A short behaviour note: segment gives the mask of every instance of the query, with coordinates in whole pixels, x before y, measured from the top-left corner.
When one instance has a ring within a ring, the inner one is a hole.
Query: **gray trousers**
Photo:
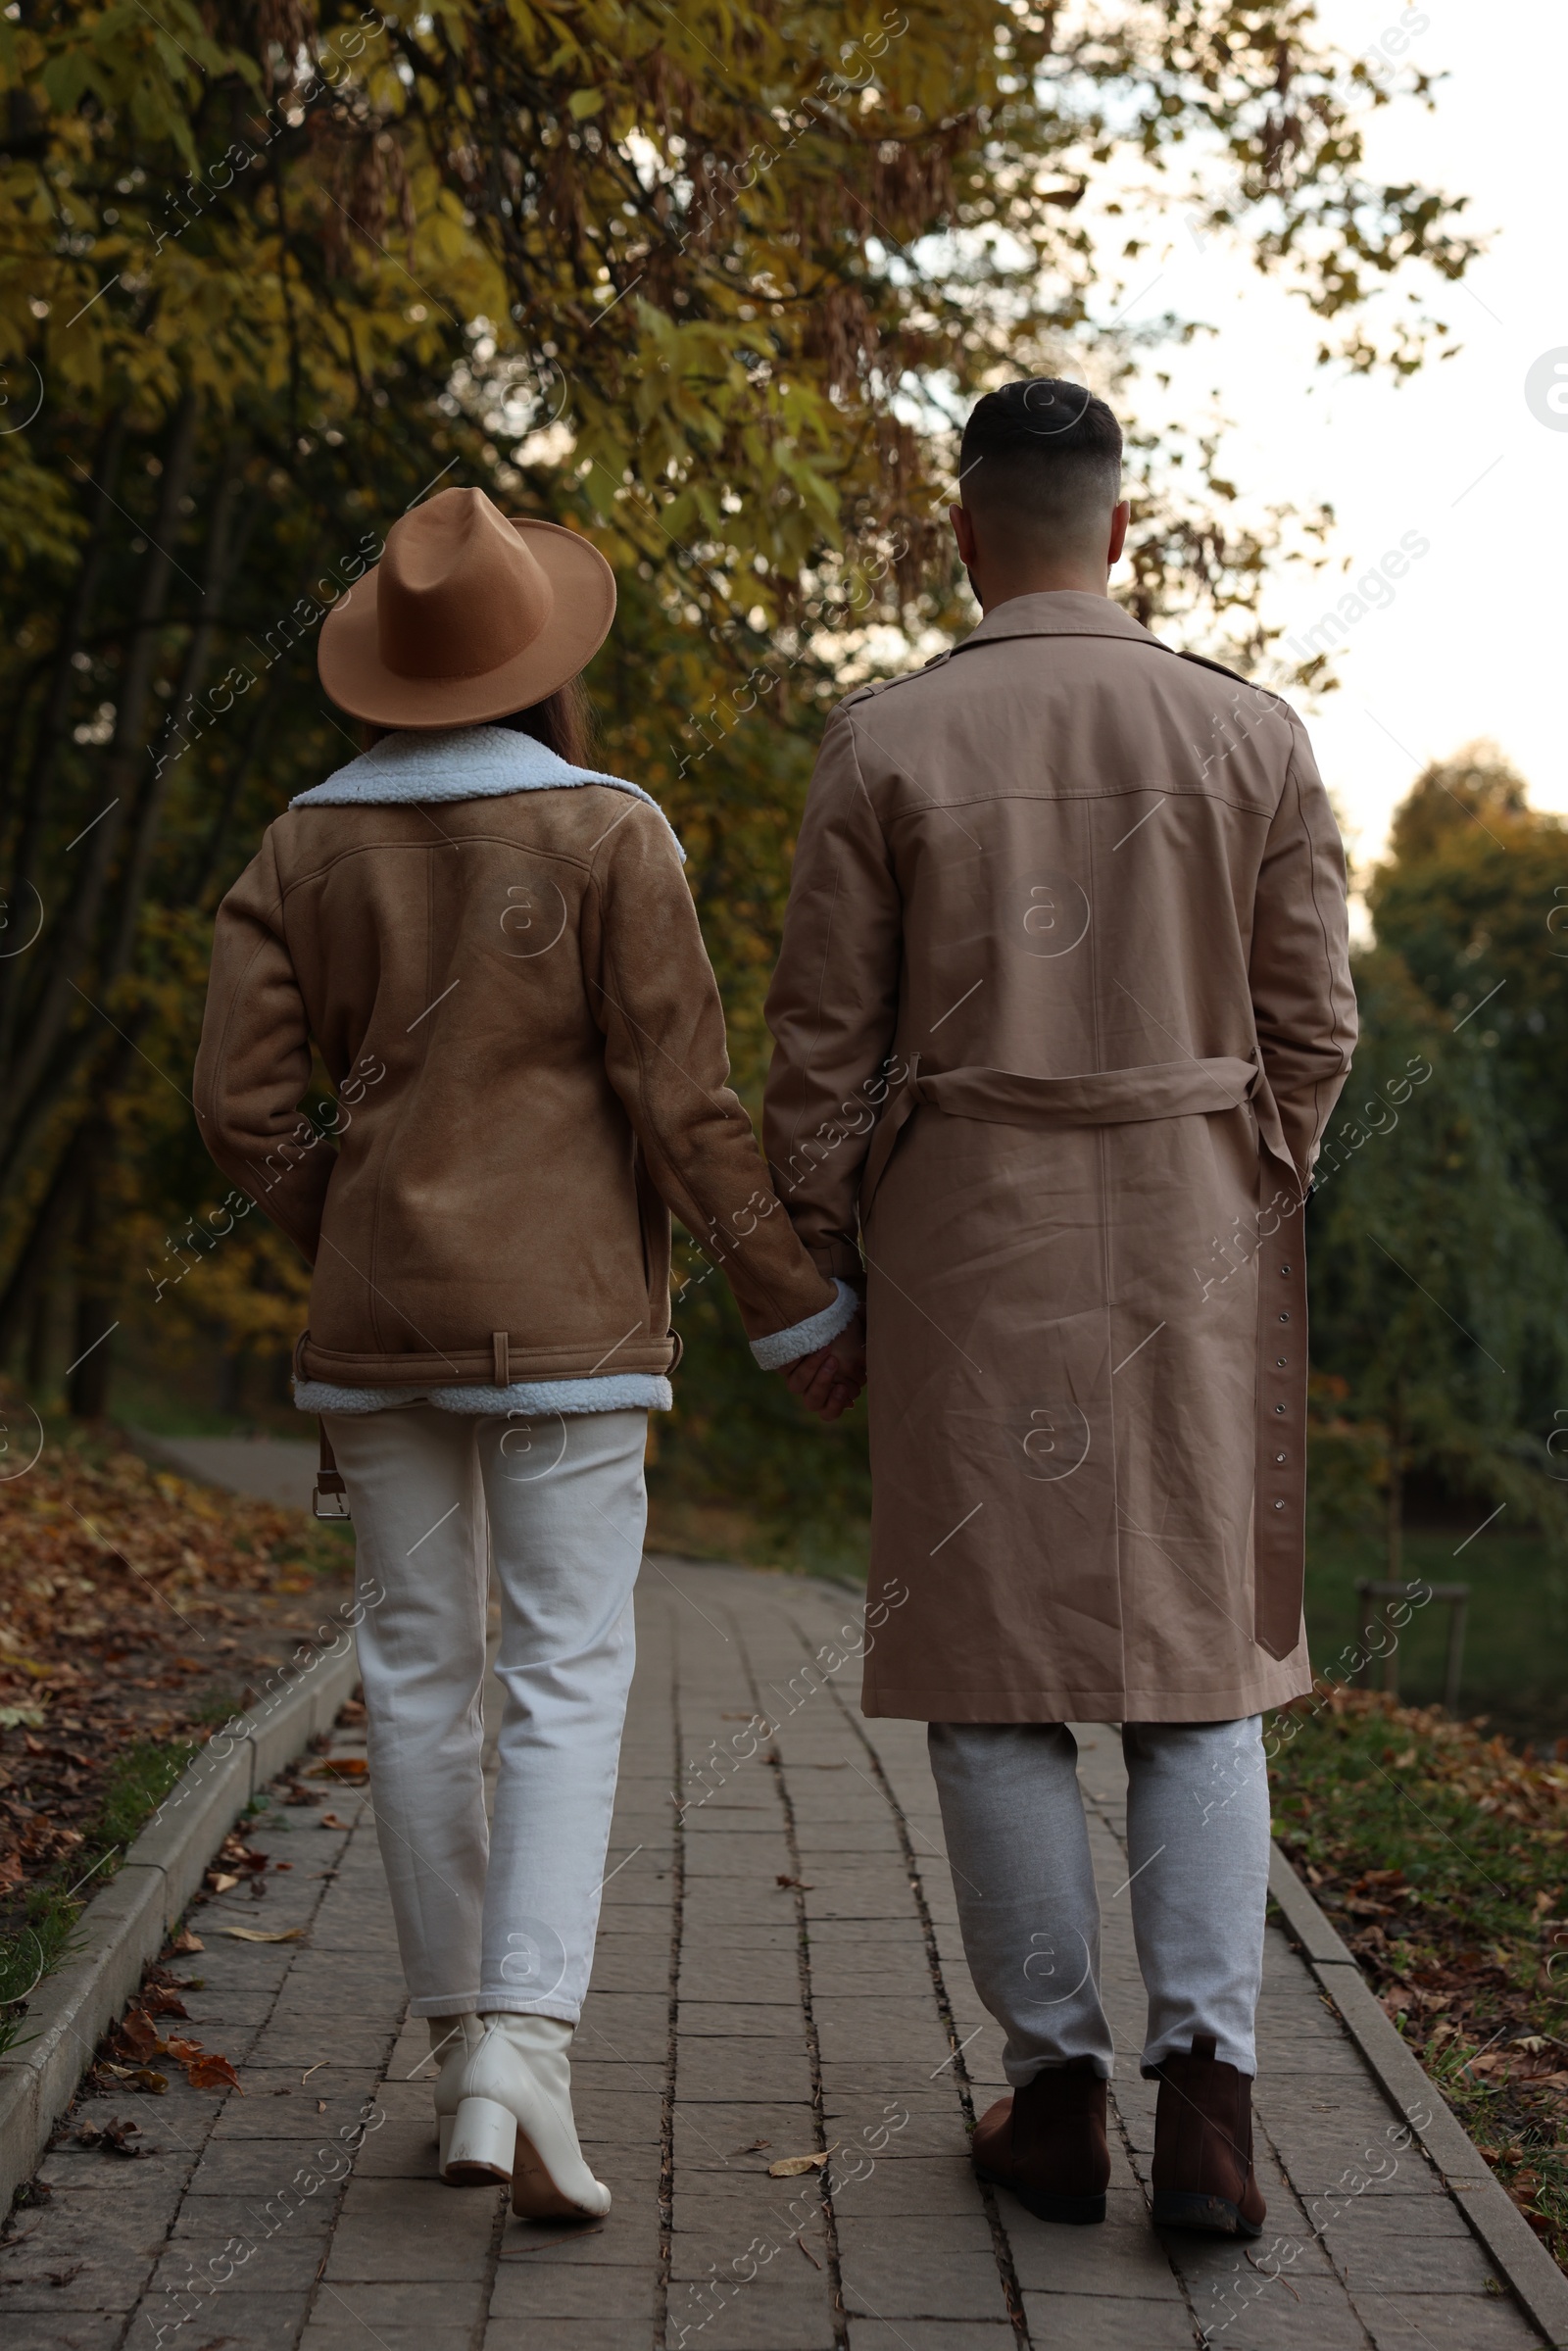
[[[929,1739],[967,1963],[981,2000],[1005,2033],[1005,2076],[1018,2088],[1046,2068],[1088,2055],[1105,2078],[1112,2072],[1113,2040],[1100,1995],[1100,1910],[1071,1731],[1064,1724],[932,1724]],[[1215,1724],[1128,1723],[1121,1732],[1128,1773],[1128,1881],[1111,1898],[1131,1902],[1136,1946],[1149,2003],[1143,2071],[1190,2047],[1194,2033],[1213,2033],[1218,2058],[1255,2075],[1253,2023],[1261,1977],[1271,1816],[1259,1716]]]

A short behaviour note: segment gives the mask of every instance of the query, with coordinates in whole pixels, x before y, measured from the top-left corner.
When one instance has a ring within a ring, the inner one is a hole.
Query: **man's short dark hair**
[[[972,411],[963,432],[960,457],[960,494],[965,506],[986,517],[1008,518],[1031,538],[1071,542],[1091,532],[1115,505],[1120,494],[1121,429],[1108,405],[1082,385],[1055,378],[1019,379],[984,396]]]

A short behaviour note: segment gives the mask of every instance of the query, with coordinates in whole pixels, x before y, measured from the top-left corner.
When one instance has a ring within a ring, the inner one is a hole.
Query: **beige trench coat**
[[[1355,1041],[1342,845],[1301,726],[1287,706],[1212,665],[1172,654],[1107,599],[1058,591],[1010,600],[919,674],[852,695],[830,721],[800,837],[781,961],[767,1003],[776,1051],[766,1098],[766,1144],[780,1195],[820,1269],[867,1283],[873,1515],[870,1597],[889,1606],[864,1673],[867,1713],[956,1721],[1232,1719],[1286,1700],[1310,1686],[1301,1618],[1306,1355],[1302,1192]]]

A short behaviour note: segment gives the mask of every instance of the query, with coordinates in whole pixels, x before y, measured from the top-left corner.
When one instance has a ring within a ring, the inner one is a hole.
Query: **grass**
[[[127,1748],[117,1760],[106,1784],[100,1807],[71,1862],[27,1889],[0,1934],[0,2056],[24,2037],[25,2009],[18,2005],[66,1957],[79,1915],[100,1886],[115,1874],[121,1860],[185,1769],[195,1749],[191,1741],[181,1739],[168,1742],[144,1741]]]
[[[1538,1537],[1504,1532],[1502,1522],[1466,1543],[1467,1530],[1406,1534],[1402,1574],[1406,1581],[1466,1582],[1472,1590],[1458,1710],[1465,1715],[1485,1714],[1493,1729],[1544,1748],[1568,1734],[1568,1553]],[[1345,1652],[1365,1621],[1354,1596],[1357,1577],[1382,1578],[1388,1573],[1381,1543],[1370,1536],[1309,1539],[1305,1610],[1312,1660],[1320,1676],[1337,1681],[1346,1678]],[[1399,1697],[1406,1703],[1435,1704],[1443,1697],[1448,1611],[1446,1603],[1434,1602],[1417,1610],[1398,1638]]]
[[[1323,1703],[1272,1718],[1274,1828],[1363,1967],[1390,2013],[1519,2206],[1560,2262],[1568,2260],[1568,2147],[1557,2143],[1568,2067],[1568,1765],[1529,1761],[1473,1727],[1368,1692],[1334,1692]]]

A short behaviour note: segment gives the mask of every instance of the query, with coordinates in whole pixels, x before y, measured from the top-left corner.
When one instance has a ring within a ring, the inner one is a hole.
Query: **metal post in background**
[[[1381,1630],[1389,1630],[1389,1603],[1396,1599],[1445,1601],[1449,1609],[1444,1698],[1446,1711],[1457,1713],[1471,1587],[1464,1583],[1439,1584],[1361,1578],[1356,1583],[1357,1608],[1356,1641]],[[1385,1692],[1397,1698],[1399,1683],[1397,1636],[1382,1653],[1382,1687]],[[1371,1619],[1367,1621],[1368,1603],[1374,1603]]]

